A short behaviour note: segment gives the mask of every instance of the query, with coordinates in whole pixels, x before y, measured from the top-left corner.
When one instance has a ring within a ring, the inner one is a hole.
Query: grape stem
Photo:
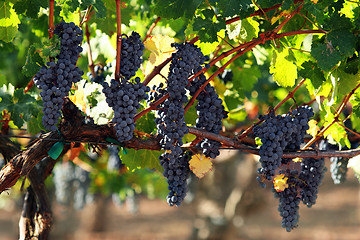
[[[157,17],[156,19],[152,24],[148,30],[144,39],[143,38],[143,43],[149,38],[153,30],[157,24],[161,19],[161,17]]]
[[[54,32],[54,0],[49,0],[49,28],[48,30],[49,34],[49,38],[50,40],[53,36]]]
[[[115,77],[115,81],[119,81],[120,77],[120,71],[121,53],[121,44],[122,40],[121,33],[121,0],[116,0],[116,5],[117,23],[117,43],[116,54],[116,58]]]

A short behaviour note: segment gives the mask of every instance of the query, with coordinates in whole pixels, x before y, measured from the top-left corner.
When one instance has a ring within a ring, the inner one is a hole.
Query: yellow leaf
[[[317,124],[317,121],[312,119],[313,120],[311,120],[308,122],[309,126],[309,130],[308,128],[307,133],[311,135],[313,137],[315,137],[320,130],[320,129]]]
[[[171,47],[171,43],[173,43],[174,39],[170,37],[161,35],[153,35],[155,36],[151,36],[144,42],[145,48],[151,51],[149,58],[144,71],[145,76],[149,74],[153,69],[156,66],[160,64],[165,60],[171,56],[171,55],[175,50],[175,48]],[[152,80],[152,84],[157,85],[161,82],[165,83],[165,79],[158,75]],[[167,76],[169,71],[169,68],[170,64],[167,64],[161,71],[162,76]]]
[[[207,173],[212,170],[212,161],[211,163],[210,158],[205,157],[203,154],[195,154],[197,155],[193,155],[192,159],[189,162],[189,166],[191,171],[199,178],[201,178],[205,176],[206,174]]]
[[[76,93],[72,96],[69,96],[69,98],[75,105],[80,106],[81,106],[82,111],[85,113],[86,111],[86,106],[84,98],[84,93],[83,89],[78,89],[74,92]]]
[[[283,11],[278,15],[274,17],[271,18],[271,24],[273,24],[282,17],[284,16],[288,16],[289,15],[291,11],[290,10],[286,10],[284,11]]]
[[[318,0],[310,0],[315,4],[317,4]]]
[[[288,186],[287,182],[288,178],[287,176],[286,178],[284,174],[280,174],[275,176],[273,182],[275,190],[278,192],[284,191],[284,189],[288,187]]]

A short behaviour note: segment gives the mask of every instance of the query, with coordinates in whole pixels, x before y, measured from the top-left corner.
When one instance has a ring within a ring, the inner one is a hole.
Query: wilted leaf
[[[212,163],[210,160],[210,158],[208,158],[201,154],[195,154],[197,155],[193,155],[192,159],[189,162],[189,166],[191,171],[199,178],[201,178],[205,176],[206,174],[207,173],[212,170]]]

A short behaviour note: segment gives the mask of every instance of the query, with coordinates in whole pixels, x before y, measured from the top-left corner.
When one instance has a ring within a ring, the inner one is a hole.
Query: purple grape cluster
[[[107,165],[107,169],[110,171],[118,171],[123,165],[123,164],[120,158],[119,154],[119,150],[117,146],[108,146],[109,156]]]
[[[175,43],[171,45],[176,48],[177,52],[173,53],[168,75],[167,86],[165,90],[160,91],[158,95],[153,96],[154,100],[158,97],[166,92],[169,94],[169,98],[164,101],[158,113],[159,117],[155,120],[158,130],[158,135],[162,137],[160,142],[166,152],[160,156],[160,164],[165,168],[164,175],[168,180],[170,191],[167,198],[170,206],[176,205],[180,205],[186,194],[186,179],[189,173],[188,158],[181,148],[183,144],[182,138],[188,131],[185,121],[183,104],[188,101],[186,94],[186,87],[188,84],[188,78],[200,70],[202,65],[206,59],[199,48],[192,44],[186,43],[181,44]]]
[[[318,188],[321,183],[323,178],[326,171],[325,165],[324,158],[315,159],[313,158],[304,158],[301,163],[301,171],[299,175],[299,179],[301,180],[300,189],[301,187],[301,199],[304,204],[308,207],[310,207],[316,203],[317,196],[318,192]]]
[[[342,183],[346,181],[347,172],[348,168],[347,167],[349,160],[349,158],[339,157],[330,157],[330,163],[331,161],[330,167],[330,171],[334,184],[338,184]],[[335,145],[331,144],[328,141],[324,140],[320,142],[319,146],[320,150],[339,150],[339,147]],[[353,147],[357,148],[356,147],[353,143],[352,146]],[[344,150],[348,149],[349,148],[345,147]]]
[[[76,209],[81,209],[85,206],[88,193],[88,189],[91,181],[89,172],[76,165],[75,165],[70,162],[64,162],[56,165],[54,169],[54,175],[53,179],[55,187],[55,196],[58,203],[66,206],[70,206],[73,198],[73,207]]]
[[[63,103],[63,99],[68,93],[71,88],[72,84],[81,80],[83,73],[76,65],[77,60],[79,55],[82,50],[81,45],[83,38],[81,29],[73,23],[62,23],[55,27],[54,33],[60,37],[60,52],[58,56],[56,56],[57,61],[51,61],[46,63],[46,66],[42,66],[38,73],[34,77],[34,82],[37,88],[41,89],[40,95],[43,100],[43,111],[44,115],[42,120],[45,129],[53,131],[57,129],[56,125],[61,114],[60,110],[61,110]]]
[[[299,208],[300,198],[298,197],[297,188],[298,182],[299,182],[297,177],[298,173],[296,170],[287,170],[285,174],[288,178],[287,183],[289,187],[285,188],[284,191],[278,192],[273,188],[275,198],[279,198],[279,205],[278,210],[282,219],[282,227],[286,229],[288,233],[294,228],[298,227],[299,215]]]
[[[269,179],[275,175],[275,171],[279,168],[282,162],[283,150],[292,150],[299,149],[302,143],[307,130],[309,129],[308,122],[310,118],[314,115],[312,108],[307,106],[302,106],[285,115],[279,115],[275,116],[274,112],[260,118],[265,121],[261,125],[257,126],[253,129],[255,136],[261,138],[262,145],[259,152],[260,156],[260,162],[262,167],[259,171]]]
[[[162,165],[164,169],[163,175],[167,178],[169,192],[167,197],[167,201],[170,206],[174,205],[179,206],[184,199],[186,195],[187,191],[187,179],[190,173],[189,164],[189,155],[182,152],[183,153],[177,154],[179,153],[166,152],[159,157],[161,166]]]
[[[132,34],[128,37],[122,37],[121,48],[120,72],[120,74],[127,80],[134,76],[136,72],[139,68],[142,62],[142,58],[144,47],[145,49],[144,45],[141,40],[140,35],[136,32],[132,32]]]
[[[227,113],[224,109],[222,102],[215,90],[210,84],[207,84],[204,89],[197,97],[198,102],[196,108],[198,114],[198,118],[196,123],[196,127],[207,131],[212,133],[219,134],[222,128],[222,120],[227,118]],[[203,149],[203,153],[206,157],[215,158],[220,154],[219,149],[221,147],[221,143],[217,141],[205,138],[198,145]],[[199,76],[192,81],[188,88],[190,92],[190,95],[194,95],[199,88],[206,82],[206,78],[203,73],[199,75]]]
[[[135,83],[132,83],[125,80],[121,80],[121,82],[116,81],[112,78],[110,85],[106,82],[103,83],[103,92],[106,97],[106,101],[110,107],[114,110],[113,122],[116,123],[115,127],[116,134],[119,141],[121,142],[130,140],[133,136],[133,132],[135,128],[134,118],[138,108],[140,108],[140,101],[148,98],[147,93],[150,91],[149,87],[145,86],[140,82],[140,78],[135,78]]]

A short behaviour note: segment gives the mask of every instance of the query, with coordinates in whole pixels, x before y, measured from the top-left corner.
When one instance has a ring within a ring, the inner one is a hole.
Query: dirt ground
[[[234,222],[237,234],[233,239],[251,239],[256,240],[269,239],[304,240],[308,239],[345,240],[360,239],[360,205],[359,184],[350,171],[348,175],[348,181],[341,185],[333,185],[329,172],[327,172],[324,182],[320,188],[318,202],[311,208],[307,208],[302,204],[300,208],[300,220],[298,228],[289,233],[281,228],[281,221],[277,209],[277,201],[273,197],[270,189],[263,190],[266,203],[257,212],[245,217],[235,217]],[[54,207],[55,223],[51,235],[51,239],[58,240],[113,240],[117,239],[130,240],[176,240],[189,239],[195,219],[195,210],[193,204],[185,204],[179,208],[167,206],[166,201],[141,198],[139,202],[139,211],[135,214],[129,213],[125,207],[119,208],[108,202],[104,204],[103,218],[98,221],[101,226],[95,233],[88,230],[94,222],[93,210],[90,206],[81,211],[66,211],[58,206]],[[17,239],[18,221],[20,214],[20,207],[12,206],[0,211],[0,240],[12,240]]]

